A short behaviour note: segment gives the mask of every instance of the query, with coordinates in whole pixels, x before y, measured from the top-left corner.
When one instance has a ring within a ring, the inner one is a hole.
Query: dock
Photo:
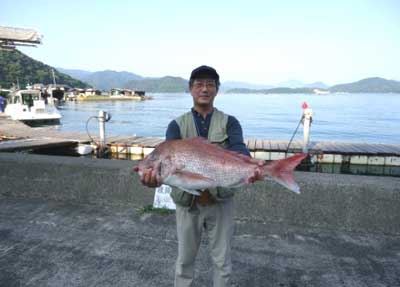
[[[383,144],[351,143],[320,141],[322,142],[310,142],[309,147],[309,151],[313,158],[314,162],[322,163],[349,164],[384,166],[400,166],[400,144]],[[75,132],[60,131],[52,127],[32,128],[20,122],[14,121],[3,115],[0,115],[0,151],[7,152],[27,150],[44,147],[60,147],[70,145],[88,144],[92,142],[91,138],[87,134]],[[136,160],[142,158],[148,154],[160,143],[165,139],[161,137],[149,137],[122,135],[106,135],[106,143],[114,158],[123,159],[131,159]],[[303,144],[300,140],[291,142],[288,148],[289,141],[280,140],[256,139],[246,139],[245,142],[253,157],[266,160],[275,160],[284,158],[291,155],[302,151]],[[99,141],[98,136],[91,136],[94,141]]]

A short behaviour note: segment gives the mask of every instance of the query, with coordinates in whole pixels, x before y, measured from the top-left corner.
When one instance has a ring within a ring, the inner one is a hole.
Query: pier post
[[[308,103],[303,103],[303,153],[308,153],[308,147],[310,135],[310,127],[312,120],[312,116],[313,114],[312,109],[309,108],[307,104]]]
[[[101,110],[100,110],[98,115],[99,125],[99,138],[100,136],[99,143],[99,147],[100,151],[103,151],[105,146],[106,139],[105,138],[105,125],[107,113],[105,111]]]

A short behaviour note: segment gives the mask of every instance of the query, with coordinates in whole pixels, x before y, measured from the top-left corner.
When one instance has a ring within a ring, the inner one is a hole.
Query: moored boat
[[[43,124],[55,124],[59,123],[62,116],[55,106],[52,101],[48,99],[44,99],[40,90],[27,89],[29,90],[19,90],[11,92],[8,98],[7,105],[4,112],[14,120],[18,120],[28,124],[38,125]]]

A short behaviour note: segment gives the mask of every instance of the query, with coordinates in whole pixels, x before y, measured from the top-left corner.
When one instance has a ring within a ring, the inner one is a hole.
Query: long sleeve
[[[174,120],[169,123],[169,124],[166,131],[166,140],[170,140],[181,139],[181,134],[180,129],[176,121]]]
[[[243,136],[242,128],[239,122],[235,117],[231,116],[229,116],[227,126],[228,143],[228,147],[227,148],[232,151],[238,152],[242,154],[250,156],[250,153],[244,143]]]

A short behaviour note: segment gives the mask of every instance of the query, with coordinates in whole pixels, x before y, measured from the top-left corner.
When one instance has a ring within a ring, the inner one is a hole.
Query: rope
[[[288,152],[293,139],[297,132],[300,125],[304,119],[304,114],[303,114],[293,134],[290,140],[286,150],[286,155]]]
[[[86,122],[86,131],[88,136],[91,140],[93,142],[97,145],[99,145],[91,136],[88,129],[88,124],[90,120],[94,118],[99,118],[96,116],[91,116],[91,118],[90,116]]]

